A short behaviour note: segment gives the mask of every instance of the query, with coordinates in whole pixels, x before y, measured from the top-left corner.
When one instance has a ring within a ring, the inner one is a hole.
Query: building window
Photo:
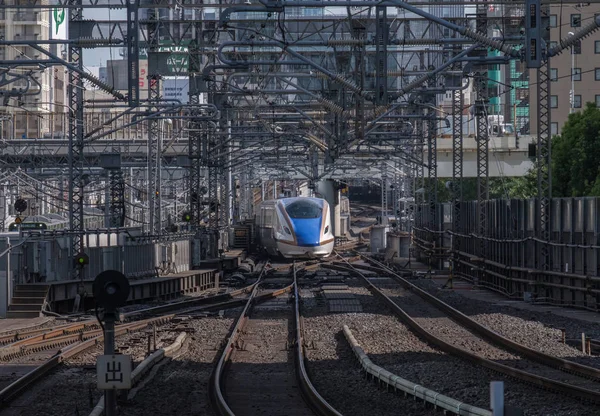
[[[550,107],[553,108],[558,108],[558,96],[556,95],[551,95],[550,100]]]
[[[557,27],[557,15],[550,15],[549,20],[550,27],[554,28]]]
[[[595,43],[595,52],[596,54],[600,54],[600,40],[596,40]]]
[[[550,71],[550,80],[554,82],[558,80],[558,69],[556,68],[551,68]]]
[[[581,81],[581,68],[573,68],[572,77],[573,75],[573,81]]]
[[[581,42],[579,39],[571,48],[571,54],[581,54]]]
[[[581,25],[581,14],[571,14],[570,18],[571,22],[571,27],[580,27]]]
[[[558,123],[556,122],[551,122],[550,130],[551,136],[557,135],[558,133]]]
[[[600,68],[595,68],[595,79],[596,81],[600,81]]]
[[[581,108],[581,95],[574,95],[574,102],[573,107],[576,108]]]
[[[549,44],[549,48],[553,48],[557,46],[558,46],[558,42],[556,41],[550,41]]]
[[[595,95],[595,103],[598,108],[600,108],[600,95]]]
[[[515,64],[515,71],[519,73],[521,73],[528,69],[526,68],[524,63],[519,60],[517,60],[512,62],[516,63]]]

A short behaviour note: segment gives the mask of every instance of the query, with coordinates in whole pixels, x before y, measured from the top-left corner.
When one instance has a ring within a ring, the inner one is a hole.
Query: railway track
[[[17,397],[34,383],[60,364],[94,347],[103,341],[103,332],[96,320],[89,320],[81,322],[6,334],[3,338],[5,345],[0,348],[0,360],[10,361],[0,366],[0,371],[11,374],[11,367],[20,370],[12,372],[17,375],[17,379],[5,378],[0,381],[3,388],[0,392],[0,407],[3,407]],[[206,311],[230,308],[243,305],[246,299],[237,297],[252,291],[257,285],[253,284],[238,290],[206,297],[176,302],[126,313],[121,316],[122,321],[149,315],[159,315],[154,317],[118,324],[114,335],[119,336],[144,329],[150,325],[159,325],[172,320],[179,314],[200,310]],[[177,313],[165,314],[176,310]]]
[[[99,344],[103,339],[103,335],[99,334],[87,340],[80,340],[74,344],[70,345],[65,348],[47,348],[41,353],[36,355],[32,361],[35,363],[30,371],[19,377],[3,388],[0,392],[0,408],[3,408],[27,389],[35,382],[46,375],[53,369],[63,362],[74,357]],[[136,322],[126,324],[118,325],[115,330],[115,335],[118,336],[141,330],[153,324],[156,325],[169,321],[175,317],[175,315],[169,315],[156,318],[152,318]],[[4,370],[11,365],[20,365],[18,364],[3,364]]]
[[[75,333],[91,329],[99,328],[97,322],[91,320],[74,323],[33,329],[15,330],[10,333],[0,335],[0,346],[11,345],[18,345],[23,341],[29,339],[41,340]]]
[[[471,362],[541,388],[598,404],[600,403],[600,370],[548,355],[528,348],[506,338],[482,326],[430,294],[418,288],[382,264],[370,259],[376,266],[364,266],[338,263],[324,266],[350,272],[362,278],[369,289],[386,303],[401,320],[423,339],[449,353]],[[359,268],[368,270],[391,277],[387,283],[403,289],[383,289],[377,286],[383,283],[381,278],[369,278]]]
[[[0,361],[10,362],[30,354],[41,352],[57,352],[63,347],[80,342],[94,339],[102,335],[102,330],[96,320],[88,320],[76,323],[6,335],[4,339],[14,341],[10,343],[5,343],[0,349]],[[251,292],[255,284],[227,293],[202,298],[187,300],[121,314],[121,321],[128,321],[134,318],[140,318],[146,316],[172,316],[194,312],[206,312],[231,308],[242,306],[246,301],[245,294]],[[131,322],[140,322],[149,321],[138,319]],[[176,313],[170,315],[165,313],[175,311]]]
[[[292,269],[292,283],[285,288],[259,296],[259,285],[254,289],[235,326],[211,377],[209,393],[214,410],[220,415],[277,414],[300,415],[318,414],[323,415],[339,415],[316,391],[308,378],[304,364],[302,327],[295,265]],[[275,297],[291,293],[291,299],[277,300]]]
[[[600,369],[595,368],[557,357],[544,353],[535,349],[530,348],[501,335],[467,316],[426,291],[414,285],[380,262],[369,257],[361,256],[374,265],[373,270],[389,274],[398,284],[414,293],[422,299],[426,300],[452,317],[452,319],[460,323],[471,330],[476,332],[487,340],[515,353],[520,354],[538,363],[546,366],[555,368],[567,373],[571,373],[581,377],[600,382]]]
[[[0,361],[6,361],[30,353],[68,345],[80,341],[84,341],[98,336],[102,331],[96,319],[90,319],[85,321],[49,327],[21,331],[17,330],[7,334],[0,335]],[[120,314],[120,322],[126,322],[138,318],[163,315],[175,311],[180,314],[198,311],[207,311],[218,310],[236,307],[244,304],[246,300],[243,296],[251,292],[255,284],[224,293],[220,293],[212,296],[200,297],[137,310]]]
[[[152,316],[174,311],[178,311],[178,313],[182,313],[198,311],[206,311],[223,309],[240,306],[244,304],[246,300],[245,295],[251,293],[256,285],[256,282],[247,286],[230,291],[226,291],[212,296],[200,297],[173,302],[157,306],[124,313],[120,313],[120,320],[124,321],[144,316]],[[270,262],[266,260],[260,267],[259,277],[268,270]]]
[[[0,337],[0,360],[5,362],[0,367],[0,407],[4,407],[58,365],[91,349],[102,342],[103,336],[101,328],[95,319],[51,327],[29,329],[22,331],[16,330]],[[248,302],[249,296],[258,304],[282,293],[279,291],[260,293],[258,287],[268,268],[264,266],[257,282],[242,288],[224,293],[181,301],[121,314],[122,324],[117,326],[116,332],[118,336],[141,330],[149,325],[157,325],[171,320],[179,315],[193,315],[192,312],[206,312],[243,306]],[[277,266],[275,271],[293,269],[295,274],[294,263]],[[318,267],[318,262],[306,261],[304,266],[310,269]],[[285,290],[292,291],[291,285]],[[16,367],[20,371],[10,371]],[[7,373],[12,375],[3,377]],[[356,257],[350,260],[360,259]]]

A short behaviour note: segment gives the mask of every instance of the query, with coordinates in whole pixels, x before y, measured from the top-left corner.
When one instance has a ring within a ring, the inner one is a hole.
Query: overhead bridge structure
[[[253,222],[255,202],[284,194],[327,194],[339,206],[339,191],[350,181],[374,181],[382,187],[382,214],[396,217],[397,229],[415,236],[417,256],[442,266],[451,258],[458,272],[480,280],[504,278],[537,299],[560,297],[593,308],[588,301],[600,288],[595,279],[585,279],[586,299],[567,295],[571,284],[551,279],[575,272],[555,256],[560,243],[566,256],[577,256],[568,244],[582,243],[575,233],[562,241],[558,207],[576,207],[551,198],[550,60],[599,29],[600,15],[587,20],[567,38],[549,42],[550,5],[574,2],[548,0],[502,1],[490,3],[467,1],[261,0],[249,2],[201,0],[57,0],[51,5],[38,0],[0,0],[0,219],[5,230],[10,217],[56,213],[68,220],[59,247],[65,263],[60,279],[83,282],[91,278],[84,262],[75,262],[90,250],[89,208],[100,210],[105,234],[128,233],[128,244],[152,244],[151,269],[165,267],[161,259],[184,258],[186,270],[212,265],[222,257],[233,228]],[[535,202],[489,201],[489,177],[524,176],[533,168],[538,176]],[[32,248],[20,235],[0,260],[8,280],[20,283],[49,279],[44,267],[20,267],[33,258],[16,252]],[[112,50],[107,69],[93,73],[89,67],[101,52]],[[476,201],[464,201],[463,179],[477,178]],[[452,203],[441,205],[438,178],[449,178]],[[587,259],[579,276],[598,276],[600,271]],[[53,236],[37,235],[36,243],[51,250]],[[516,264],[503,258],[516,249],[525,262]],[[53,11],[65,10],[65,26],[56,22]],[[28,200],[27,211],[14,211],[16,200]],[[597,207],[583,202],[590,218],[598,216]],[[598,241],[586,238],[587,250],[597,250]],[[187,257],[168,251],[186,248]],[[527,241],[518,250],[514,241]],[[168,245],[178,239],[190,242]]]
[[[69,146],[68,141],[53,139],[21,139],[17,140],[7,140],[2,143],[3,150],[0,161],[5,168],[22,169],[35,174],[41,168],[47,173],[60,170],[60,166],[68,162]],[[89,169],[96,171],[112,163],[120,163],[121,168],[145,168],[147,164],[147,141],[138,139],[124,139],[97,140],[85,147],[85,156]],[[529,153],[528,145],[536,139],[530,136],[514,137],[491,137],[489,143],[490,165],[489,177],[523,176],[534,166]],[[164,169],[177,169],[189,165],[189,138],[174,138],[162,151],[162,165]],[[452,178],[452,143],[450,139],[436,138],[437,173],[440,178]],[[463,137],[463,177],[477,177],[476,164],[476,139],[471,137]],[[360,146],[352,146],[340,159],[376,164],[382,153],[394,150],[391,146],[381,147],[380,154],[362,150]],[[381,178],[381,172],[377,169],[366,171],[359,165],[342,169],[332,168],[324,177],[342,180],[357,175],[374,178]],[[247,153],[245,160],[255,156],[264,163],[269,163],[263,153],[267,148],[261,144],[260,153],[249,148],[239,148],[239,154]],[[299,172],[291,172],[288,176],[279,179],[307,180],[306,176]],[[288,156],[309,157],[304,151],[293,154],[287,153]],[[423,149],[427,158],[427,149]]]

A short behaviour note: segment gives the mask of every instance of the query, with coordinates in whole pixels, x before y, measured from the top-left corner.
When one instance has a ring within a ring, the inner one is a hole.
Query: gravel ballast
[[[164,416],[197,415],[209,415],[213,414],[207,395],[209,380],[215,361],[220,351],[222,342],[228,334],[234,322],[234,316],[240,313],[232,311],[227,312],[224,318],[214,317],[204,318],[190,321],[189,325],[196,329],[194,333],[189,334],[179,354],[174,358],[167,361],[135,396],[128,405],[123,407],[121,416],[136,416],[159,415]]]
[[[103,393],[96,387],[96,357],[104,352],[102,343],[68,360],[32,386],[29,390],[12,402],[9,408],[3,410],[0,414],[4,416],[34,416],[85,415],[89,414]],[[177,388],[171,387],[172,395],[165,394],[173,383],[173,377],[157,377],[136,395],[130,403],[122,403],[119,415],[173,415],[192,414],[185,411],[175,410],[169,414],[171,408],[176,409],[182,405],[189,407],[193,403],[189,400],[190,394],[184,397],[175,391],[184,391],[187,386],[191,390],[196,379],[206,383],[213,365],[207,364],[208,370],[206,377],[200,375],[192,368],[189,373],[191,379],[176,383]],[[189,325],[195,328],[195,334],[189,334],[188,338],[200,339],[205,348],[191,360],[181,359],[185,367],[196,359],[201,360],[201,355],[214,356],[220,344],[219,334],[227,334],[233,320],[220,318],[205,318],[190,321]],[[139,331],[117,337],[116,342],[117,351],[132,356],[135,366],[147,356],[147,336],[152,331]],[[170,345],[180,332],[174,324],[157,327],[157,348]],[[156,389],[156,384],[163,384]],[[142,393],[153,390],[150,394]],[[192,346],[189,351],[195,351]],[[173,403],[168,403],[170,398]]]
[[[322,315],[307,318],[305,322],[305,331],[318,334],[309,336],[316,338],[317,350],[309,353],[310,368],[314,367],[316,363],[324,369],[323,359],[331,366],[338,365],[345,360],[342,353],[346,347],[346,354],[352,360],[350,349],[342,335],[337,331],[345,324],[349,326],[358,341],[374,363],[402,377],[456,399],[481,407],[487,407],[489,403],[489,381],[504,381],[506,404],[523,409],[527,415],[570,415],[597,414],[600,410],[597,406],[583,404],[579,401],[512,380],[439,351],[419,339],[394,317],[384,311],[382,302],[372,296],[363,288],[356,288],[352,290],[357,294],[362,302],[365,314],[352,314]],[[320,392],[328,398],[331,390],[331,404],[336,403],[335,396],[339,382],[332,386],[327,384],[332,380],[319,380],[321,376],[311,370],[311,375]],[[347,410],[345,414],[361,414],[359,400],[350,401],[346,398],[359,395],[358,390],[350,393],[338,393],[340,402]],[[370,414],[398,414],[390,410],[382,409],[376,413],[371,406]],[[412,414],[409,408],[399,413]],[[399,410],[398,404],[390,406]],[[334,335],[327,336],[327,330]],[[422,407],[416,410],[424,411]]]
[[[581,339],[581,333],[585,333],[587,337],[600,339],[600,324],[562,316],[547,312],[540,312],[533,310],[526,310],[504,305],[493,304],[488,302],[465,297],[457,292],[446,290],[441,290],[434,282],[424,279],[412,281],[412,282],[482,324],[506,337],[523,345],[557,357],[563,358],[600,369],[600,357],[586,355],[578,348],[562,343],[562,333],[561,328],[565,330],[567,339]]]
[[[329,404],[344,415],[393,415],[402,414],[420,416],[438,414],[433,410],[424,408],[423,404],[396,394],[378,388],[374,382],[367,381],[361,371],[351,349],[342,332],[343,324],[349,325],[353,331],[366,326],[396,322],[392,317],[368,313],[356,314],[357,313],[328,314],[326,305],[322,299],[314,298],[303,290],[303,301],[304,329],[308,372],[314,386]],[[376,307],[370,294],[364,287],[353,287],[352,292],[360,298],[364,311]]]

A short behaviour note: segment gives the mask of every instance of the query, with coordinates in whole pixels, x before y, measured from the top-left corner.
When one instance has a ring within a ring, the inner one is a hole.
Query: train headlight
[[[283,228],[285,232],[289,235],[291,235],[291,233],[290,229],[286,226],[283,227]]]
[[[329,231],[329,226],[326,226],[324,230],[324,234],[327,234]]]

